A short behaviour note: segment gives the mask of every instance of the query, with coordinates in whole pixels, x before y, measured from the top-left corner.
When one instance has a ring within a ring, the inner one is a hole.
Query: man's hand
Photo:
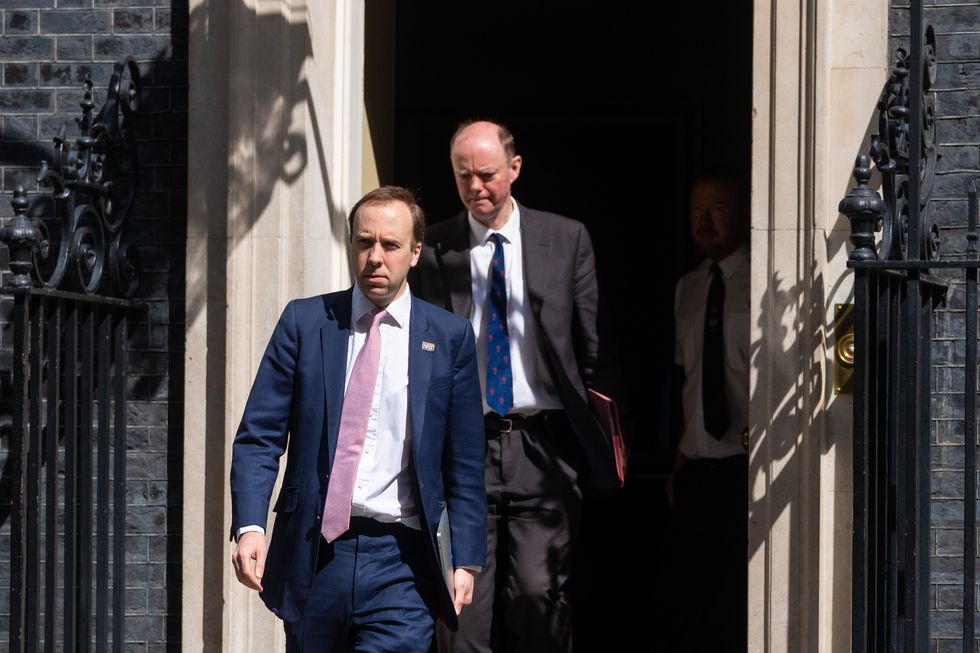
[[[468,605],[472,603],[474,584],[476,572],[466,569],[455,569],[454,574],[454,606],[456,614],[459,615],[463,606]]]
[[[232,555],[232,561],[238,581],[247,587],[263,592],[261,582],[266,558],[267,548],[264,534],[255,531],[242,534]],[[459,582],[457,577],[457,587]],[[472,590],[472,580],[470,586]]]

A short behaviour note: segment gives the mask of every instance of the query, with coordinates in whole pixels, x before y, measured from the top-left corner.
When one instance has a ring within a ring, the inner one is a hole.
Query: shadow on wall
[[[847,217],[838,213],[829,233],[820,228],[798,235],[805,240],[794,276],[801,280],[791,285],[777,273],[768,277],[768,287],[758,307],[757,334],[750,348],[750,364],[760,382],[750,397],[749,560],[766,549],[766,611],[783,610],[788,623],[787,642],[800,641],[799,637],[816,626],[820,608],[806,598],[828,573],[832,574],[833,596],[850,596],[850,543],[852,492],[836,491],[833,496],[834,525],[820,525],[822,473],[835,477],[835,490],[849,489],[852,475],[852,443],[849,431],[839,432],[836,427],[843,418],[850,423],[851,402],[848,396],[829,394],[833,372],[827,353],[834,345],[833,304],[853,301],[852,275],[849,270],[829,285],[816,261],[835,261],[847,258],[850,227]],[[833,569],[824,568],[805,551],[818,551],[822,529],[834,532],[834,541],[846,537],[848,549],[833,554]],[[853,157],[868,151],[871,135],[878,130],[878,111],[873,104],[867,107],[869,115],[864,136]],[[770,576],[779,584],[785,576],[787,601],[777,607],[775,594],[769,596]],[[838,602],[834,608],[833,622],[850,622],[850,602]],[[821,467],[821,457],[837,447],[834,470],[829,472]],[[832,189],[836,200],[843,197],[855,184],[849,175],[846,185]],[[822,216],[800,216],[800,224],[822,224]],[[842,645],[849,641],[849,632],[835,627],[845,638]],[[831,412],[831,405],[843,401],[844,405]],[[790,534],[785,540],[774,532]]]
[[[790,627],[801,628],[811,617],[793,618],[799,606],[790,597],[803,597],[820,582],[820,566],[801,567],[809,561],[804,552],[816,550],[820,537],[820,456],[839,444],[847,449],[836,454],[837,478],[849,478],[850,451],[849,437],[840,443],[827,415],[825,352],[834,339],[833,327],[825,324],[830,307],[824,294],[824,277],[813,262],[812,251],[800,259],[812,267],[799,275],[804,280],[789,286],[778,274],[770,278],[768,290],[760,306],[756,325],[760,336],[752,342],[749,361],[759,381],[750,399],[749,534],[748,561],[765,549],[767,612],[774,607],[768,589],[771,583],[786,578],[785,597],[791,600],[785,606]],[[834,514],[839,519],[850,516],[849,494],[838,491]],[[835,564],[848,564],[849,557],[834,556]],[[798,637],[789,632],[787,641],[798,641]],[[838,253],[827,250],[828,261]],[[784,540],[779,536],[776,532],[790,535]],[[832,578],[841,578],[836,569]],[[801,361],[794,366],[787,361]],[[843,239],[835,245],[843,247]]]
[[[344,228],[344,218],[333,203],[328,163],[329,153],[320,129],[321,122],[307,74],[313,53],[305,3],[296,2],[285,8],[289,13],[262,13],[262,7],[252,8],[241,1],[218,8],[202,2],[190,13],[189,31],[191,42],[203,44],[202,57],[216,57],[215,66],[226,72],[220,79],[232,89],[228,96],[233,102],[248,99],[234,106],[222,104],[221,93],[196,111],[218,112],[220,120],[207,119],[208,124],[222,130],[228,153],[226,170],[214,170],[216,188],[223,188],[219,178],[227,175],[227,193],[215,207],[221,216],[209,234],[216,237],[215,228],[226,228],[225,212],[233,213],[237,227],[234,233],[219,234],[230,239],[228,243],[215,242],[217,249],[209,251],[208,281],[212,284],[225,276],[227,254],[251,231],[274,199],[276,192],[301,180],[312,156],[316,158],[321,172],[320,178],[334,228]],[[192,325],[207,307],[208,295],[191,286],[188,293],[186,312],[188,325]],[[223,296],[225,287],[210,287],[210,297]],[[193,219],[206,219],[206,216],[193,216],[197,206],[192,196],[189,208]],[[233,38],[224,32],[230,28],[241,34]],[[277,44],[281,47],[255,47],[263,43]],[[307,136],[306,120],[312,128]]]
[[[207,132],[192,132],[192,136],[214,139],[200,148],[201,162],[189,161],[189,173],[193,176],[205,166],[212,183],[191,184],[188,210],[191,224],[212,220],[207,230],[206,269],[195,270],[196,277],[207,281],[192,283],[187,290],[186,316],[188,331],[201,319],[206,319],[205,367],[208,390],[227,379],[228,287],[228,256],[275,204],[283,205],[285,189],[303,182],[324,195],[333,233],[346,234],[345,217],[332,202],[330,171],[332,133],[320,130],[331,123],[318,113],[331,98],[317,88],[333,71],[318,71],[310,64],[314,55],[311,32],[311,14],[327,12],[312,2],[247,3],[237,0],[231,3],[198,3],[190,14],[189,33],[195,56],[213,60],[214,67],[194,66],[201,76],[192,92],[194,119],[208,125]],[[225,437],[229,425],[225,391],[209,392],[203,426],[192,437],[206,439],[204,450],[203,531],[201,602],[204,651],[219,651],[227,645],[221,588],[226,585],[225,566],[230,553],[225,523],[225,500],[229,474]],[[202,94],[202,84],[226,85],[230,93]],[[317,178],[306,177],[311,165],[320,169]],[[200,252],[192,242],[190,251]]]

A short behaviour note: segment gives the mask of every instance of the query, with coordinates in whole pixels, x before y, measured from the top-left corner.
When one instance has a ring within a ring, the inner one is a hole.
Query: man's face
[[[364,205],[359,208],[355,217],[351,243],[352,257],[355,266],[356,282],[366,297],[379,307],[385,307],[404,293],[408,271],[417,264],[422,244],[414,242],[411,213],[408,206],[398,200],[381,205]]]
[[[499,140],[496,124],[481,122],[469,126],[458,135],[452,147],[451,157],[458,193],[463,204],[477,220],[489,227],[500,228],[510,213],[511,184],[520,176],[521,156],[508,157]]]
[[[691,191],[690,204],[690,218],[691,232],[695,245],[703,255],[714,261],[721,260],[737,249],[744,238],[744,226],[738,203],[738,194],[735,185],[722,180],[706,180],[696,182]]]

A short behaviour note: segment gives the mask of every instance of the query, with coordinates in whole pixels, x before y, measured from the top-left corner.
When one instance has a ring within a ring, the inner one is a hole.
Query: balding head
[[[511,185],[519,176],[522,158],[514,153],[514,139],[505,126],[486,121],[478,121],[462,124],[451,140],[451,161],[460,199],[474,218],[490,228],[498,229],[504,225],[512,212]]]
[[[475,131],[491,130],[496,132],[497,138],[508,157],[513,157],[516,153],[516,149],[514,136],[506,126],[491,121],[475,120],[467,120],[459,124],[450,141],[450,148],[451,152],[459,136],[465,131],[469,134]]]

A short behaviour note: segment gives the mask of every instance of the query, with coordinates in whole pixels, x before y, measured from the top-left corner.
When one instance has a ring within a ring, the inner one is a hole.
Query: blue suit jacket
[[[282,619],[293,622],[302,615],[313,578],[320,538],[320,522],[337,440],[344,395],[352,290],[289,302],[280,318],[259,367],[234,443],[231,477],[233,535],[242,525],[265,525],[270,497],[279,469],[279,459],[289,447],[282,488],[273,508],[276,518],[262,582],[262,601]],[[409,409],[412,480],[433,574],[440,576],[434,535],[444,506],[449,508],[455,566],[485,565],[487,509],[484,482],[485,439],[473,331],[464,319],[413,297],[409,330]],[[442,614],[450,628],[456,628],[456,616],[447,590],[442,595]]]

